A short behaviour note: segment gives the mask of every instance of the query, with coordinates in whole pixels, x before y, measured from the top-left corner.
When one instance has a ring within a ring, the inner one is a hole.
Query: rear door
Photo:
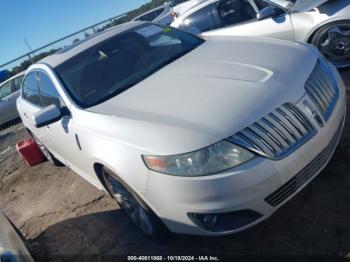
[[[216,7],[217,3],[211,3],[201,8],[187,16],[178,27],[183,30],[196,34],[198,34],[220,28],[223,26],[220,18],[217,11]]]
[[[20,94],[20,88],[24,77],[23,75],[13,79],[11,82],[12,86],[11,95],[10,94],[7,98],[8,103],[9,101],[9,120],[11,120],[15,119],[19,117],[18,111],[16,105],[16,101]]]
[[[2,124],[10,120],[12,114],[11,111],[11,102],[9,98],[10,98],[12,91],[12,81],[8,81],[0,87],[0,124]]]

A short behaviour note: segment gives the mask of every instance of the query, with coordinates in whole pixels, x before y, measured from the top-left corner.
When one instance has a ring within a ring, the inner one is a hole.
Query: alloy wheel
[[[138,227],[147,235],[152,235],[154,230],[152,224],[150,217],[140,203],[136,200],[134,196],[125,189],[113,176],[108,174],[109,173],[104,172],[111,191],[120,206],[126,213],[136,225]]]
[[[341,24],[337,24],[330,28],[322,35],[318,44],[318,47],[325,57],[337,67],[340,68],[350,66],[350,24],[346,23]]]

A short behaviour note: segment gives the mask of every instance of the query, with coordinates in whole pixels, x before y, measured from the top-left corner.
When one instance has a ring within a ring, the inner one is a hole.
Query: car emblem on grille
[[[309,102],[306,100],[303,102],[305,107],[307,110],[317,122],[321,128],[322,126],[323,128],[324,124],[323,121],[320,115],[313,105]]]

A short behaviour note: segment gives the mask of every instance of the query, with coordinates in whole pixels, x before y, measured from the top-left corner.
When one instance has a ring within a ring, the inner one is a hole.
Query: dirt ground
[[[190,254],[220,255],[245,254],[253,255],[266,254],[276,255],[287,254],[308,255],[312,254],[323,255],[323,254],[344,256],[350,253],[350,166],[348,162],[350,158],[350,121],[347,122],[341,142],[333,158],[328,166],[308,187],[265,222],[242,233],[226,237],[214,238],[174,236],[160,243],[149,240],[138,232],[112,199],[96,189],[67,168],[56,168],[47,163],[31,168],[24,165],[15,151],[15,142],[28,136],[21,123],[0,132],[0,207],[14,222],[29,241],[34,256],[40,261],[56,260],[61,261],[70,258],[80,259],[81,254],[87,255],[96,254],[104,255],[127,254],[148,255],[152,254],[161,255]],[[343,75],[350,90],[350,71],[343,71]]]

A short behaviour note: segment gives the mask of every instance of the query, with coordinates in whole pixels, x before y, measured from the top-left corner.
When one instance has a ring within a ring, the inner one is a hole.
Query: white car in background
[[[202,0],[175,20],[171,25],[174,27],[189,31],[193,33],[201,33],[206,36],[229,36],[233,35],[252,36],[263,36],[303,42],[310,43],[317,46],[327,59],[340,68],[350,66],[350,0],[334,0],[330,1],[324,0],[237,0]]]
[[[11,121],[14,120],[19,117],[18,112],[16,106],[16,101],[20,93],[20,89],[24,76],[25,71],[14,76],[0,84],[0,126],[6,124]]]
[[[198,4],[201,0],[191,0],[187,1],[181,0],[172,0],[174,1],[169,1],[165,3],[161,6],[157,8],[151,10],[138,16],[131,21],[145,21],[156,23],[163,25],[169,25],[179,16],[185,12],[189,9]]]
[[[221,37],[205,39],[173,28],[147,23],[134,22],[114,27],[79,44],[62,50],[31,66],[27,71],[17,106],[24,125],[39,143],[51,162],[64,164],[101,190],[109,192],[138,227],[148,236],[159,237],[169,230],[176,233],[214,236],[234,233],[250,227],[266,219],[307,185],[328,164],[342,133],[346,111],[345,86],[337,70],[313,47],[307,44],[284,41],[268,38],[236,37]]]

